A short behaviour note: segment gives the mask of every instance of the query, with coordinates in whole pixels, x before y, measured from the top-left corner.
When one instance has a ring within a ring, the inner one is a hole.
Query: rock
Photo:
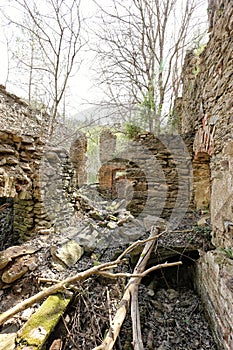
[[[34,311],[34,309],[32,308],[27,308],[29,309],[24,310],[21,315],[21,319],[24,321],[27,321],[32,315]]]
[[[31,144],[32,143],[33,145],[34,141],[34,138],[31,136],[27,135],[23,135],[22,137],[22,141],[23,143],[27,143]]]
[[[6,158],[6,163],[9,165],[17,165],[19,163],[18,159],[12,156]]]
[[[107,217],[111,220],[116,222],[117,221],[119,220],[115,217],[117,216],[111,215],[110,215]]]
[[[51,229],[49,228],[45,229],[39,229],[38,232],[39,235],[49,235],[51,233]]]
[[[0,350],[14,350],[15,348],[15,341],[18,328],[15,324],[11,323],[7,324],[7,322],[3,327],[1,332],[0,333]]]
[[[47,152],[46,151],[45,156],[48,160],[49,162],[54,163],[58,163],[59,165],[60,161],[60,160],[58,156],[55,152],[49,151],[51,152]]]
[[[91,252],[96,248],[98,239],[97,240],[97,236],[100,234],[95,230],[91,232],[93,233],[90,233],[90,229],[87,233],[87,231],[85,232],[79,233],[75,239],[82,247],[83,245],[84,250],[87,252]]]
[[[124,225],[119,227],[118,232],[119,236],[123,241],[127,243],[132,242],[136,240],[141,238],[145,233],[145,230],[142,224],[139,220],[135,219],[132,219],[128,222],[124,223]],[[131,252],[134,253],[134,252],[135,251]]]
[[[179,292],[173,289],[168,289],[167,292],[167,296],[170,301],[171,301],[178,298],[179,294]]]
[[[20,246],[13,246],[8,248],[0,253],[0,270],[1,270],[6,267],[9,262],[13,259],[20,256],[28,254],[32,254],[36,252],[37,250],[37,249],[24,245]]]
[[[89,214],[92,219],[96,220],[100,220],[100,221],[104,220],[104,218],[102,214],[96,210],[92,211],[90,211]]]
[[[4,271],[1,278],[4,283],[9,284],[13,283],[16,280],[22,277],[27,271],[32,269],[35,264],[35,257],[33,256],[27,255],[17,259],[16,262],[11,265],[8,269]]]
[[[68,296],[64,296],[64,293],[49,296],[40,307],[25,324],[19,332],[18,331],[16,342],[18,344],[17,349],[23,349],[23,346],[29,346],[31,350],[40,350],[55,327],[57,323],[71,301],[72,295]]]
[[[27,163],[22,163],[21,166],[22,169],[26,171],[31,171],[30,165]]]
[[[61,339],[55,339],[51,345],[49,349],[50,350],[58,350],[62,349],[62,345],[63,343]]]
[[[51,252],[51,253],[53,260],[56,264],[60,265],[65,268],[70,267],[76,263],[82,256],[84,252],[84,250],[76,241],[72,240],[70,240],[70,241],[61,247],[60,248],[52,247]]]
[[[159,225],[161,229],[165,229],[167,224],[166,220],[163,219],[159,217],[150,215],[148,215],[143,219],[143,223],[146,230],[147,231],[149,232],[153,226]]]
[[[4,334],[0,334],[0,350],[13,350],[15,349],[15,345],[16,333],[12,333],[6,334],[2,333]]]
[[[3,146],[0,146],[0,155],[1,153],[4,154],[15,154],[15,150],[11,148],[7,148]]]
[[[110,222],[107,223],[107,227],[111,229],[114,229],[118,227],[118,224],[115,222],[110,221]]]
[[[211,216],[207,215],[205,216],[204,216],[200,219],[198,220],[197,225],[200,227],[209,226],[208,221],[210,218],[210,217]]]

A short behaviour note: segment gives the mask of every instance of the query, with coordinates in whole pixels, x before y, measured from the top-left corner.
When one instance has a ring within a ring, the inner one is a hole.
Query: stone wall
[[[233,158],[233,101],[232,97],[233,87],[233,54],[233,4],[231,0],[209,0],[210,39],[203,52],[198,56],[191,52],[187,53],[183,74],[183,86],[182,107],[180,111],[180,121],[182,132],[195,131],[194,148],[194,183],[196,187],[195,202],[200,206],[208,204],[208,197],[213,233],[212,240],[217,249],[202,256],[197,265],[197,276],[196,281],[197,287],[202,297],[219,343],[219,349],[233,349],[233,322],[232,317],[233,293],[232,284],[233,266],[232,262],[233,256]]]
[[[195,284],[197,290],[201,296],[204,303],[211,326],[220,349],[225,349],[229,350],[233,349],[233,273],[233,262],[232,258],[229,258],[229,254],[225,251],[220,249],[203,253],[201,257],[196,264]]]
[[[75,186],[75,175],[73,166],[69,158],[68,151],[62,146],[57,147],[51,146],[46,138],[47,127],[46,127],[49,117],[46,113],[32,109],[28,104],[17,97],[7,92],[3,86],[0,86],[0,226],[1,249],[12,244],[13,241],[22,241],[37,233],[45,234],[69,225],[73,217],[75,200],[74,196]],[[56,135],[50,142],[53,142],[59,139]],[[60,134],[59,141],[63,140]]]
[[[45,233],[52,230],[59,231],[61,228],[70,226],[74,214],[73,195],[76,188],[75,174],[73,166],[69,158],[68,152],[63,148],[48,147],[50,148],[45,148],[42,161],[40,163],[40,167],[38,172],[34,174],[34,200],[35,228],[38,233]]]
[[[107,129],[103,129],[103,130],[100,135],[100,160],[102,164],[112,159],[113,159],[116,149],[116,139],[117,139],[116,135],[111,132],[111,130]]]
[[[13,134],[12,132],[2,131],[1,130],[0,135],[0,197],[5,198],[14,198],[14,233],[15,237],[21,237],[23,233],[30,233],[34,226],[34,215],[33,211],[34,191],[34,182],[33,178],[35,173],[38,172],[39,163],[43,153],[43,144],[39,137],[35,137],[28,135],[21,136]]]
[[[186,213],[189,208],[192,201],[192,174],[191,163],[192,155],[189,153],[192,142],[192,135],[187,135],[182,138],[177,135],[162,135],[158,138],[152,134],[146,133],[138,136],[132,144],[128,148],[126,155],[129,154],[133,155],[132,159],[127,169],[127,176],[134,184],[134,193],[128,208],[135,215],[142,211],[144,215],[154,215],[169,220],[171,224],[176,224],[176,220]]]
[[[47,233],[62,226],[68,225],[73,213],[73,206],[71,203],[71,197],[74,191],[75,186],[74,177],[74,170],[69,158],[67,151],[61,148],[46,148],[42,141],[37,137],[26,135],[21,136],[5,131],[0,131],[0,198],[4,199],[13,199],[14,225],[13,223],[14,239],[25,240],[35,233]]]
[[[211,0],[209,5],[210,7],[210,27],[211,31],[209,41],[201,54],[198,58],[192,53],[188,53],[184,67],[183,76],[184,92],[182,98],[183,102],[181,116],[182,132],[195,131],[194,151],[196,164],[204,158],[209,159],[206,163],[209,163],[210,172],[211,194],[210,208],[211,212],[212,223],[214,231],[214,241],[217,246],[221,245],[225,247],[232,245],[232,236],[233,214],[232,204],[233,198],[233,180],[232,176],[233,152],[233,106],[232,93],[233,87],[232,82],[233,70],[232,72],[233,60],[233,6],[232,1]],[[205,183],[202,189],[205,190]]]
[[[13,211],[13,201],[12,199],[0,197],[0,251],[13,244],[13,222],[14,218]]]
[[[149,133],[139,134],[135,140],[128,143],[125,150],[119,154],[119,159],[113,159],[103,164],[99,172],[99,179],[100,191],[104,191],[121,199],[125,196],[127,203],[127,208],[133,215],[137,216],[141,214],[144,216],[150,215],[170,219],[170,223],[175,225],[177,220],[184,215],[189,208],[192,202],[192,170],[191,166],[192,154],[191,148],[193,139],[192,134],[182,138],[177,135],[162,135],[158,138]],[[117,176],[118,172],[121,176]]]
[[[28,135],[26,134],[41,136],[46,136],[46,132],[48,129],[49,119],[49,115],[41,110],[34,109],[31,107],[24,101],[18,97],[6,91],[4,86],[0,85],[0,130],[7,130],[18,135]]]
[[[233,48],[233,6],[232,1],[211,0],[209,5],[210,7],[210,36],[209,41],[201,55],[197,57],[194,53],[188,52],[183,72],[183,90],[181,114],[181,124],[182,132],[186,132],[194,129],[196,133],[194,144],[194,151],[196,164],[204,158],[209,158],[209,166],[210,170],[211,196],[210,206],[213,229],[215,233],[214,238],[214,244],[226,247],[232,244],[233,233],[232,229],[233,221],[233,210],[231,204],[233,200],[233,178],[232,174],[233,150],[233,105],[232,94],[233,58],[232,54]],[[199,186],[200,191],[205,191],[205,183],[203,187]]]
[[[87,138],[85,134],[80,132],[79,133],[75,135],[75,139],[70,146],[69,155],[75,170],[76,178],[76,182],[77,186],[81,186],[87,183],[87,173],[86,169],[87,163],[87,155],[86,157],[87,149]]]

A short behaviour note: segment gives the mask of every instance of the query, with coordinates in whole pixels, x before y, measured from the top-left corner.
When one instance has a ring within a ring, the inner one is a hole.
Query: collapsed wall
[[[197,266],[197,286],[207,308],[220,348],[231,350],[233,346],[233,247],[233,126],[233,104],[232,93],[233,87],[232,83],[233,79],[233,5],[231,0],[210,0],[209,4],[210,38],[203,52],[197,57],[192,51],[187,54],[183,72],[183,93],[180,111],[180,126],[182,132],[195,132],[193,169],[194,173],[194,198],[197,208],[203,209],[210,208],[211,219],[213,231],[213,242],[217,250],[203,254]]]

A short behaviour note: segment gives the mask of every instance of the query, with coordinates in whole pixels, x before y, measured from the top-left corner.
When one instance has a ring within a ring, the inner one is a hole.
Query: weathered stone
[[[31,136],[23,135],[22,138],[22,142],[28,144],[33,144],[34,142],[34,138]]]
[[[46,151],[45,156],[48,160],[49,162],[54,163],[58,163],[59,165],[60,161],[60,160],[57,154],[57,153],[50,151],[51,152],[47,152]]]
[[[17,345],[17,350],[22,350],[26,346],[30,347],[33,350],[40,350],[43,346],[59,320],[65,311],[71,300],[72,294],[68,296],[64,296],[64,294],[57,294],[48,297],[41,306],[26,323],[18,333],[16,341]]]
[[[12,135],[12,139],[14,143],[15,141],[17,143],[22,141],[22,137],[18,135]]]
[[[96,211],[90,211],[89,213],[90,217],[96,220],[104,220],[104,216],[99,212],[95,210]]]
[[[0,350],[13,350],[15,349],[15,345],[16,333],[11,333],[9,334],[0,334]]]
[[[82,186],[83,185],[87,182],[86,163],[87,157],[86,159],[87,145],[87,138],[85,134],[81,132],[79,132],[76,139],[71,145],[69,153],[71,161],[74,167],[76,175],[76,182],[78,186]]]
[[[118,224],[115,222],[110,221],[110,222],[107,223],[107,227],[111,229],[114,229],[118,227]]]
[[[196,270],[195,281],[196,287],[202,298],[204,305],[208,305],[206,310],[210,319],[212,328],[217,337],[216,338],[221,345],[221,347],[224,343],[224,349],[231,349],[229,334],[231,334],[233,319],[233,295],[231,290],[227,287],[229,279],[233,274],[233,260],[229,259],[226,252],[223,250],[215,250],[203,254],[197,263]],[[220,328],[222,332],[218,332]]]
[[[9,145],[8,147],[6,146],[1,146],[0,144],[0,154],[10,154],[14,155],[15,154],[15,150],[13,148],[9,148]]]
[[[150,231],[153,226],[159,225],[162,228],[160,229],[164,229],[168,226],[168,222],[165,221],[165,220],[155,216],[149,215],[148,215],[144,218],[143,219],[143,223],[145,227],[146,231]]]
[[[201,227],[206,226],[210,225],[208,223],[209,218],[210,220],[210,216],[203,216],[202,218],[198,220],[197,225]]]
[[[23,255],[32,254],[36,252],[36,249],[29,246],[21,245],[23,246],[13,246],[8,248],[0,253],[0,270],[1,270],[13,259]]]
[[[72,240],[68,242],[68,243],[61,247],[56,249],[56,248],[51,251],[52,256],[53,260],[56,264],[60,264],[63,267],[69,267],[75,264],[82,256],[84,252],[84,249],[76,242]]]
[[[17,259],[9,268],[4,271],[1,277],[2,281],[7,284],[13,283],[16,280],[22,277],[29,269],[33,269],[32,265],[33,266],[35,266],[35,257],[31,257],[30,255],[27,255]]]

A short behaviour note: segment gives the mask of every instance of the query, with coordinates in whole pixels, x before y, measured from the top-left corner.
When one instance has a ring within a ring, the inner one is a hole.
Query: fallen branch
[[[131,291],[132,300],[131,305],[131,314],[133,334],[133,346],[135,350],[143,350],[144,348],[142,338],[140,320],[140,315],[138,299],[138,290],[142,277],[138,277],[133,281],[134,285],[134,286]],[[135,268],[135,273],[143,273],[143,270],[144,271],[151,254],[155,244],[155,240],[152,240],[147,242]],[[155,233],[152,229],[151,234],[151,238],[155,237]]]
[[[147,242],[140,256],[139,260],[129,281],[125,289],[125,291],[118,308],[114,318],[110,325],[108,332],[104,340],[100,346],[94,348],[93,350],[111,350],[113,347],[119,334],[122,325],[126,316],[130,303],[132,297],[132,306],[131,313],[133,324],[133,344],[135,350],[143,349],[139,314],[137,296],[138,290],[138,286],[142,278],[146,276],[148,273],[163,267],[175,266],[181,264],[181,262],[172,263],[170,264],[166,263],[155,266],[144,271],[145,268],[154,246],[155,240],[161,235],[155,235],[155,231],[152,231],[150,237],[145,241]],[[116,274],[121,277],[123,274]],[[109,273],[104,273],[110,275],[114,275]]]
[[[135,242],[124,251],[115,261],[111,262],[104,263],[79,273],[71,277],[69,277],[59,282],[52,286],[47,288],[40,292],[26,299],[0,315],[0,325],[1,325],[16,314],[30,307],[34,304],[39,302],[43,299],[47,297],[52,294],[66,290],[73,283],[86,279],[92,275],[106,273],[102,270],[110,269],[115,266],[123,262],[123,257],[131,251],[138,246],[148,241],[148,239],[143,241],[139,241]],[[155,235],[154,239],[158,238]]]

